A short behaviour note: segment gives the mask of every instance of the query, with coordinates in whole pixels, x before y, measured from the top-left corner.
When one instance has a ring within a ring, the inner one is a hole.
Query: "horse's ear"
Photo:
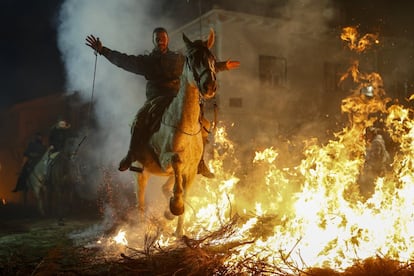
[[[210,30],[209,36],[207,42],[207,48],[210,49],[211,49],[212,45],[213,46],[215,39],[215,34],[213,29],[211,27]]]
[[[187,46],[187,47],[191,45],[192,43],[190,39],[183,33],[183,39],[185,43]]]

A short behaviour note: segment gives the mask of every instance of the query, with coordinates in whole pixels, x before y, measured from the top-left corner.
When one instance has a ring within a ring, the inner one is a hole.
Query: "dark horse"
[[[177,95],[163,113],[159,129],[151,136],[148,144],[140,148],[138,160],[143,166],[143,172],[138,174],[137,181],[137,198],[139,210],[143,213],[145,200],[145,189],[150,175],[170,176],[163,188],[164,193],[170,195],[169,210],[173,215],[179,216],[175,234],[180,237],[183,233],[184,211],[185,197],[197,173],[197,168],[203,152],[201,113],[200,103],[202,99],[209,99],[215,96],[217,85],[215,67],[215,58],[209,50],[214,42],[214,32],[211,30],[207,41],[198,40],[192,41],[183,34],[183,39],[186,46],[186,59],[180,81],[181,85]]]

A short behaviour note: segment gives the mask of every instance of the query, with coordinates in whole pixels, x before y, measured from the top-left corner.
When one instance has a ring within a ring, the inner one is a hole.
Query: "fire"
[[[379,44],[378,35],[374,34],[366,34],[360,38],[359,34],[356,28],[354,27],[346,27],[342,29],[342,34],[340,35],[341,39],[347,42],[348,42],[348,46],[350,50],[356,51],[357,53],[361,53],[374,44]]]
[[[126,232],[122,230],[119,230],[117,235],[111,239],[116,242],[114,243],[126,246],[128,245],[128,242],[126,238]]]
[[[413,261],[414,253],[414,131],[413,110],[398,104],[387,106],[390,100],[382,89],[382,78],[376,73],[366,74],[359,71],[357,62],[348,72],[354,81],[364,83],[353,93],[342,101],[342,112],[349,115],[350,125],[335,134],[333,139],[322,145],[315,138],[304,141],[304,151],[293,153],[304,157],[295,167],[281,167],[276,165],[282,153],[277,146],[272,147],[256,152],[246,177],[238,175],[241,165],[234,155],[236,148],[227,136],[225,127],[218,127],[215,136],[215,157],[209,164],[216,175],[215,179],[198,178],[187,199],[185,234],[196,239],[204,237],[222,227],[237,214],[242,218],[240,224],[230,234],[210,239],[210,245],[239,242],[237,249],[232,251],[224,262],[227,266],[237,267],[239,273],[248,272],[248,264],[241,266],[234,265],[248,260],[277,267],[282,271],[294,272],[294,268],[301,270],[311,267],[326,267],[343,271],[354,264],[356,260],[362,260],[379,255],[403,262]],[[358,179],[365,160],[366,142],[362,138],[364,128],[382,120],[391,139],[399,145],[390,171],[376,179],[372,196],[364,199],[359,190]],[[377,41],[374,35],[366,35],[359,40],[355,28],[345,28],[341,38],[349,42],[350,48],[359,52],[373,41]],[[171,245],[176,241],[165,233],[173,232],[174,223],[164,228],[156,243],[159,248]],[[360,94],[359,89],[368,82],[373,88],[373,94],[370,98]],[[125,232],[120,230],[114,240],[126,246]],[[380,113],[383,117],[371,116]]]
[[[303,153],[304,157],[298,166],[289,168],[278,168],[275,164],[280,155],[276,148],[268,148],[256,153],[252,161],[253,167],[260,166],[261,179],[256,177],[254,182],[246,184],[232,172],[222,169],[228,158],[232,160],[234,147],[226,137],[216,137],[218,151],[223,147],[228,150],[217,154],[211,165],[214,169],[216,176],[214,180],[199,178],[188,199],[190,208],[187,212],[186,235],[199,239],[220,228],[237,213],[244,219],[230,235],[219,236],[209,242],[210,246],[239,242],[240,246],[224,261],[226,265],[236,267],[236,263],[248,260],[264,263],[292,272],[292,264],[299,269],[310,267],[327,267],[341,271],[353,265],[355,261],[379,255],[407,263],[414,257],[414,185],[414,123],[411,118],[412,111],[398,105],[392,105],[387,110],[386,126],[394,139],[398,139],[400,150],[393,161],[393,170],[383,177],[377,178],[373,196],[364,200],[358,191],[357,180],[364,158],[365,143],[360,138],[362,129],[355,127],[348,127],[335,134],[335,139],[321,146],[314,140],[307,141]],[[164,229],[163,234],[158,237],[157,246],[162,249],[176,242],[164,233],[173,232],[173,223],[170,230]],[[120,241],[126,242],[125,232],[121,231],[117,235]],[[216,133],[225,136],[225,130],[221,129]]]
[[[7,204],[5,203],[7,203],[5,198],[2,198],[2,204],[5,205]]]

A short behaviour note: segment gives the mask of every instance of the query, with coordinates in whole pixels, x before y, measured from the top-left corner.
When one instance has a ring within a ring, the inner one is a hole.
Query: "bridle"
[[[206,74],[210,74],[213,76],[213,80],[216,81],[214,63],[215,65],[215,59],[213,55],[209,54],[209,58],[213,58],[211,63],[209,59],[209,66],[205,66],[207,67],[199,74],[190,60],[189,54],[187,54],[185,62],[186,62],[186,66],[190,69],[193,75],[194,80],[196,83],[199,93],[199,102],[200,106],[204,103],[205,99],[204,96],[201,91],[202,91],[201,81],[202,77]],[[200,125],[200,128],[196,131],[191,133],[183,130],[174,125],[169,124],[167,123],[163,120],[161,120],[161,123],[165,125],[173,128],[186,135],[190,136],[194,136],[199,134],[203,129],[204,128],[201,121],[201,112],[200,115],[199,121]],[[208,51],[207,47],[206,50]],[[193,53],[194,54],[195,50]]]
[[[204,98],[204,97],[201,92],[202,90],[201,80],[202,78],[205,74],[209,74],[213,76],[213,79],[215,82],[216,78],[216,74],[214,66],[215,62],[214,56],[210,54],[208,58],[212,57],[213,58],[213,62],[209,62],[209,66],[205,66],[207,67],[199,74],[190,61],[189,55],[187,56],[186,57],[186,63],[188,67],[189,67],[193,74],[193,77],[197,85],[197,87],[200,93],[200,97]]]

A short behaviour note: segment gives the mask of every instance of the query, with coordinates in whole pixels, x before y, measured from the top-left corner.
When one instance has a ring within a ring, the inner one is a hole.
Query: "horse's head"
[[[187,50],[186,57],[186,63],[191,72],[192,72],[193,78],[202,96],[207,99],[214,97],[217,88],[217,84],[215,68],[215,58],[213,54],[209,50],[214,43],[214,34],[213,30],[210,30],[209,38],[205,41],[199,40],[192,41],[183,33],[183,39],[186,45]]]

